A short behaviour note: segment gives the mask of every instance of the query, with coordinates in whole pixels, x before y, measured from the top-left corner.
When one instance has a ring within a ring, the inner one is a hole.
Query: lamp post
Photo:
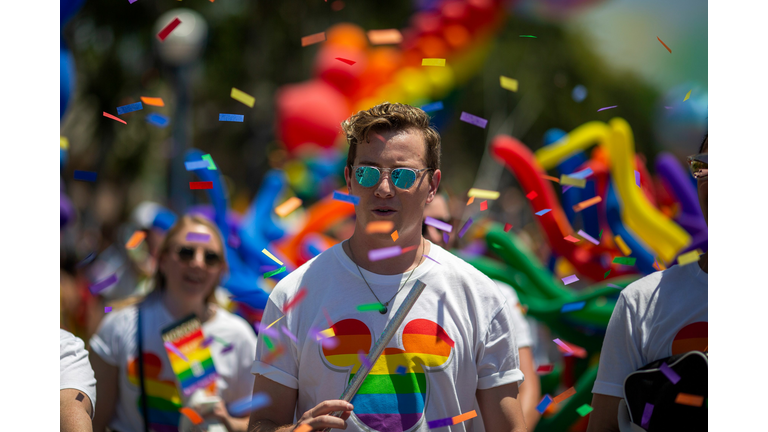
[[[198,12],[184,8],[177,8],[169,11],[159,17],[155,23],[154,34],[158,33],[177,17],[181,22],[167,37],[164,41],[154,38],[155,48],[162,62],[170,67],[175,82],[176,102],[175,113],[172,119],[172,148],[169,173],[169,206],[178,214],[182,214],[191,204],[191,200],[184,163],[185,151],[191,147],[191,135],[192,115],[190,107],[190,74],[192,67],[201,56],[207,38],[208,28],[206,21]]]

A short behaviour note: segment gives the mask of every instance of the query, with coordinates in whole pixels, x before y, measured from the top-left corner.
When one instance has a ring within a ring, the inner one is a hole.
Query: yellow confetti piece
[[[267,325],[267,329],[271,327],[283,318],[286,316],[284,314],[283,316],[279,318],[272,323],[268,326]]]
[[[287,200],[275,208],[275,212],[279,217],[284,217],[292,212],[302,205],[302,200],[296,197],[292,197]]]
[[[518,90],[518,81],[512,78],[507,77],[503,76],[500,76],[500,84],[502,88],[515,92],[519,91]]]
[[[682,266],[696,262],[698,262],[700,257],[701,251],[698,249],[678,256],[678,265]]]
[[[632,252],[620,235],[614,236],[614,240],[617,244],[619,248],[625,256],[629,256]]]
[[[238,89],[233,87],[231,90],[231,97],[236,100],[251,108],[252,108],[255,102],[255,98],[248,94]]]
[[[391,234],[392,239],[396,242],[399,237],[399,233],[398,235],[397,230],[396,230]]]
[[[468,197],[476,197],[480,199],[484,199],[495,200],[499,198],[501,192],[474,188],[471,188],[468,192]]]
[[[445,65],[446,60],[445,59],[433,58],[425,58],[423,59],[422,60],[422,66],[439,66],[444,67]]]
[[[318,333],[326,337],[334,337],[335,335],[333,328],[329,328]]]
[[[391,221],[375,221],[367,224],[366,229],[366,233],[384,233],[391,232],[394,227],[394,223]]]
[[[302,47],[306,46],[325,41],[326,37],[325,32],[321,32],[319,33],[313,34],[308,36],[302,37],[301,41],[302,45]]]
[[[395,29],[383,29],[381,30],[371,30],[367,32],[368,39],[372,45],[394,44],[398,44],[402,42],[403,37],[399,30]]]
[[[560,184],[563,185],[569,185],[580,188],[584,188],[586,184],[586,179],[581,179],[570,177],[565,175],[561,175],[560,180]]]
[[[687,101],[689,98],[691,94],[692,90],[689,90],[689,91],[686,95],[684,99],[684,101]]]
[[[270,258],[277,263],[282,266],[284,264],[280,260],[275,257],[275,256],[265,249],[263,249],[262,252]]]
[[[69,148],[69,140],[65,137],[60,137],[60,148],[66,150],[70,149]]]
[[[140,97],[140,98],[143,103],[148,105],[155,106],[163,107],[165,102],[161,99],[163,98],[153,97],[142,97],[144,96]]]

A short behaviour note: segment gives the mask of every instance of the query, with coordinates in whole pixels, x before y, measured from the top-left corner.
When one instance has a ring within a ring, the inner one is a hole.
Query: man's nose
[[[388,173],[382,173],[379,182],[376,187],[375,194],[379,197],[389,197],[394,195],[394,186],[391,181],[390,174]]]

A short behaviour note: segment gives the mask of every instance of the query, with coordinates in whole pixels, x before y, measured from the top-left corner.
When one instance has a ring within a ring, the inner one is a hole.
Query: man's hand
[[[223,401],[219,400],[213,407],[210,412],[203,416],[205,418],[214,418],[226,427],[229,432],[244,432],[248,429],[249,417],[234,417],[230,415]]]
[[[307,425],[312,427],[312,430],[322,430],[326,428],[343,429],[347,429],[346,421],[349,417],[353,409],[353,405],[343,400],[327,400],[320,403],[313,408],[303,414],[298,423],[297,427],[301,425]],[[335,411],[344,411],[340,418],[327,415]]]

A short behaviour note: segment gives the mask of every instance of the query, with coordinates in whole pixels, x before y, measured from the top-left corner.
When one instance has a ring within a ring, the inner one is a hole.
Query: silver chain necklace
[[[356,262],[356,259],[353,250],[351,246],[351,242],[347,242],[352,256],[353,262],[354,262],[362,279],[363,279],[366,285],[377,300],[383,307],[379,310],[381,314],[386,314],[388,311],[388,306],[391,301],[395,298],[407,283],[415,270],[421,263],[423,259],[423,252],[418,264],[414,268],[410,273],[408,277],[395,294],[392,298],[385,303],[382,303],[380,299],[375,294],[365,278],[362,273],[359,266]],[[423,236],[421,244],[423,250]]]

